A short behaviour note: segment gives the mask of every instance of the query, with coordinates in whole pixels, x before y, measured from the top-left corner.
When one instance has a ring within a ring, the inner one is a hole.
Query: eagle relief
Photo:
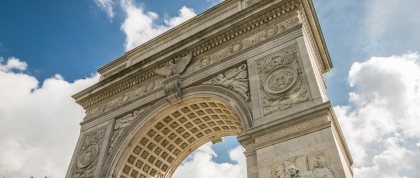
[[[165,76],[168,78],[176,74],[179,74],[183,72],[186,68],[186,67],[190,62],[192,58],[192,53],[187,54],[189,55],[179,58],[174,59],[176,60],[171,60],[163,67],[156,69],[155,72],[160,75]]]
[[[278,111],[286,110],[291,108],[294,106],[304,102],[309,101],[309,94],[304,75],[301,68],[298,58],[297,50],[295,45],[287,47],[280,51],[257,61],[257,66],[258,70],[260,87],[262,98],[264,115],[268,115]]]

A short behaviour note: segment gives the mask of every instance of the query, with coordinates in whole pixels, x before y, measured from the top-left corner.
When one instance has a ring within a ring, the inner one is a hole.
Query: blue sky
[[[221,1],[215,0],[189,0],[181,1],[159,0],[150,1],[142,0],[114,0],[44,1],[2,0],[0,4],[0,138],[0,169],[0,176],[13,177],[53,175],[53,177],[64,177],[79,131],[79,123],[84,113],[74,102],[69,96],[95,83],[98,79],[96,69],[123,55],[125,51],[204,11]],[[328,87],[328,95],[337,113],[355,162],[354,169],[355,177],[420,177],[420,162],[409,158],[420,158],[420,132],[418,128],[420,124],[420,114],[417,110],[420,106],[420,58],[418,53],[420,49],[420,10],[420,1],[414,0],[339,0],[314,0],[315,6],[334,66],[331,72],[325,74]],[[239,170],[243,170],[243,159],[236,156],[241,151],[233,136],[222,143],[212,146],[206,145],[188,158],[184,166],[180,168],[176,176],[181,177],[188,170],[196,170],[191,163],[206,161],[223,175],[241,177]],[[220,168],[221,163],[229,163],[231,167],[227,169]],[[393,161],[400,164],[386,164]]]

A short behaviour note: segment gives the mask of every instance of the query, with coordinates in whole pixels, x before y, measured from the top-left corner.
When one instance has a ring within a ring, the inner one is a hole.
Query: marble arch
[[[221,138],[225,136],[239,136],[248,128],[251,115],[248,107],[245,101],[237,94],[225,88],[214,86],[196,86],[182,90],[185,98],[179,103],[171,105],[164,99],[151,106],[146,106],[147,110],[133,118],[139,122],[133,122],[131,127],[127,128],[125,132],[117,145],[121,145],[121,148],[114,148],[119,151],[110,152],[110,157],[113,157],[103,171],[101,176],[108,177],[114,176],[119,177],[170,177],[181,162],[194,150],[203,144],[212,141],[216,142]]]
[[[99,82],[72,96],[87,113],[81,124],[80,135],[65,178],[144,178],[171,177],[172,173],[189,153],[205,142],[216,141],[221,137],[234,134],[245,149],[247,178],[276,178],[295,177],[330,178],[353,177],[352,168],[353,161],[332,106],[327,97],[325,80],[323,74],[329,71],[333,66],[314,7],[312,0],[226,0],[178,26],[131,50],[97,70],[101,76]]]

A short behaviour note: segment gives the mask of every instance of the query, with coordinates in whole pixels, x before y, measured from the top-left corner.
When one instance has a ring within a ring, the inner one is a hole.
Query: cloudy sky
[[[119,57],[125,52],[217,4],[220,0],[187,0],[183,1],[163,0],[95,0],[59,1],[1,0],[0,5],[0,177],[13,178],[50,176],[55,178],[64,177],[79,134],[79,123],[84,115],[83,111],[70,96],[98,81],[96,69]],[[420,0],[313,0],[335,68],[324,76],[327,81],[329,98],[333,104],[348,144],[355,162],[353,166],[355,177],[420,177],[420,10]],[[242,149],[234,137],[228,137],[224,142],[216,145],[206,144],[190,155],[174,175],[175,178],[192,177],[202,178],[213,177],[246,177],[245,160]]]

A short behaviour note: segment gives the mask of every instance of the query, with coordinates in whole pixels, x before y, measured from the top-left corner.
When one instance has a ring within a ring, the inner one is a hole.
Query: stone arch
[[[226,136],[238,136],[244,133],[251,125],[251,113],[247,103],[241,96],[228,89],[217,86],[203,85],[189,88],[182,90],[183,98],[182,102],[177,104],[171,105],[164,98],[148,108],[144,113],[138,116],[129,128],[128,127],[116,145],[120,145],[109,156],[105,164],[102,172],[102,176],[107,177],[144,178],[149,177],[170,178],[175,170],[190,153],[205,143]]]

